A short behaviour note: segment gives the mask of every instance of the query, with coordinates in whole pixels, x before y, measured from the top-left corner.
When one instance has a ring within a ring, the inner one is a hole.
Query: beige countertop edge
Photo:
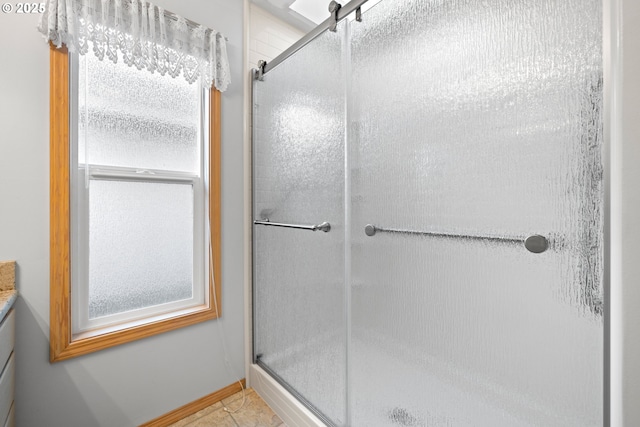
[[[14,290],[10,290],[0,291],[0,322],[3,320],[5,316],[9,311],[17,298],[17,290],[13,289]]]

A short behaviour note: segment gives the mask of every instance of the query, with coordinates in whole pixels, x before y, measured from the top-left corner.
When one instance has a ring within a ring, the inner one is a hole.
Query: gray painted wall
[[[232,376],[224,366],[217,321],[207,322],[55,364],[48,362],[49,302],[49,48],[35,28],[39,15],[0,14],[0,45],[2,56],[0,73],[0,260],[16,259],[18,264],[17,283],[20,294],[17,304],[17,383],[16,387],[17,423],[18,427],[121,427],[138,425],[221,388],[244,376],[243,263],[244,248],[243,203],[243,0],[155,0],[156,4],[222,32],[227,35],[232,74],[232,86],[223,95],[222,128],[222,246],[223,314],[221,322],[226,333],[230,362],[235,371]]]

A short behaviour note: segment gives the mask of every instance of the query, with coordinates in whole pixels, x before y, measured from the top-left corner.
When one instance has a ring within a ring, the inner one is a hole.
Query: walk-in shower
[[[290,51],[253,73],[253,360],[330,426],[602,426],[605,417],[603,247],[603,118],[602,0],[383,0],[361,14],[358,0],[335,10],[331,19]]]

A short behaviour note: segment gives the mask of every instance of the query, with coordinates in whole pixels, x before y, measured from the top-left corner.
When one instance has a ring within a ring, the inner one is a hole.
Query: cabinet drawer
[[[12,353],[0,377],[0,420],[6,420],[13,402],[15,382],[14,354]]]
[[[15,313],[14,309],[11,309],[0,324],[0,372],[1,372],[14,348],[15,332]],[[4,420],[2,417],[0,420]]]

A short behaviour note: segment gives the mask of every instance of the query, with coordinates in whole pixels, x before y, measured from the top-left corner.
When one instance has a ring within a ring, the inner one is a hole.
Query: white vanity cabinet
[[[15,310],[11,308],[0,322],[0,426],[7,427],[14,427],[14,410],[13,406],[14,400],[15,374],[15,359],[14,355],[15,329]]]

